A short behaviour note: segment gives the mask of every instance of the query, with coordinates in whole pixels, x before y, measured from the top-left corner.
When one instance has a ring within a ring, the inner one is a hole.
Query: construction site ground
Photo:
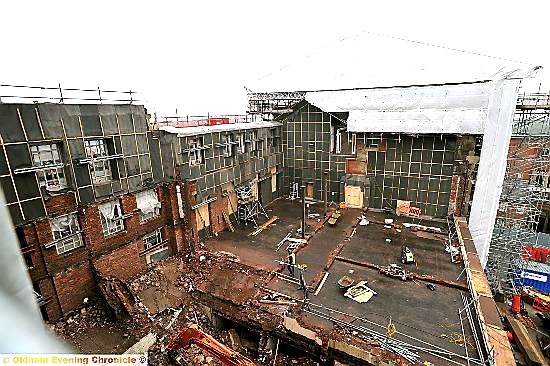
[[[365,226],[357,225],[362,212],[358,209],[343,209],[336,225],[332,226],[325,222],[323,203],[310,204],[310,212],[321,215],[307,220],[306,234],[307,244],[297,249],[297,264],[308,264],[304,277],[310,289],[307,307],[302,302],[304,295],[295,279],[293,283],[279,274],[288,275],[287,266],[276,261],[286,262],[288,241],[276,251],[277,244],[290,233],[296,234],[301,225],[301,203],[280,198],[265,208],[269,216],[279,216],[276,221],[255,236],[248,235],[256,229],[253,225],[235,225],[235,232],[224,231],[202,243],[195,254],[170,258],[156,264],[147,272],[126,285],[135,299],[130,303],[121,302],[130,318],[115,330],[105,329],[104,345],[79,343],[75,347],[82,352],[109,351],[109,336],[119,346],[111,351],[119,353],[134,340],[153,334],[156,338],[149,350],[152,364],[169,364],[162,349],[183,325],[195,321],[224,343],[251,357],[260,364],[272,360],[278,351],[276,365],[307,364],[322,361],[317,351],[331,339],[368,349],[377,360],[405,364],[404,359],[383,351],[348,325],[359,326],[385,334],[390,319],[398,329],[393,338],[428,347],[437,347],[462,355],[466,354],[462,341],[467,340],[469,357],[477,357],[468,322],[464,317],[464,339],[457,309],[463,308],[461,292],[468,297],[463,278],[457,280],[463,265],[451,263],[449,253],[445,252],[444,235],[404,228],[401,224],[414,220],[374,211],[366,212],[370,223]],[[408,245],[415,255],[416,263],[402,266],[409,271],[437,280],[434,292],[426,287],[429,282],[422,280],[403,281],[381,275],[375,267],[400,262],[401,245]],[[366,303],[358,303],[344,296],[336,283],[344,274],[356,280],[368,280],[368,286],[378,293]],[[212,364],[208,356],[193,349],[185,352],[189,364]],[[439,366],[447,362],[430,354],[419,352],[420,361],[430,361]],[[276,352],[267,334],[273,334],[282,341]],[[440,226],[447,232],[447,224],[422,221],[421,225]],[[384,227],[384,218],[393,218],[396,225],[388,229]],[[93,327],[86,327],[79,332],[84,337],[94,332]],[[229,336],[231,331],[238,334],[238,340]],[[257,224],[265,222],[268,218],[262,217]],[[413,337],[421,341],[414,341],[404,335]],[[335,324],[335,319],[346,323]],[[447,280],[452,286],[443,285]]]
[[[460,276],[463,268],[462,264],[454,264],[445,249],[446,235],[421,231],[414,232],[399,225],[405,222],[441,228],[447,233],[447,224],[400,217],[394,215],[370,211],[366,214],[370,222],[366,227],[357,225],[362,212],[357,209],[342,209],[342,215],[334,227],[317,218],[307,220],[306,232],[310,237],[306,245],[297,250],[297,262],[308,266],[304,274],[307,283],[316,291],[326,272],[328,276],[316,295],[310,294],[310,302],[354,316],[362,317],[384,326],[391,320],[396,324],[398,331],[445,349],[461,354],[465,354],[458,310],[463,307],[461,292],[468,297],[464,276]],[[277,215],[280,219],[256,236],[248,235],[254,227],[236,227],[236,232],[224,232],[206,242],[206,250],[234,253],[242,263],[265,270],[288,274],[286,266],[277,264],[275,260],[286,261],[287,242],[276,252],[276,246],[289,232],[296,231],[301,225],[301,202],[280,199],[268,206],[268,215]],[[401,246],[408,246],[415,255],[416,263],[402,266],[409,271],[462,285],[464,289],[436,284],[435,291],[429,290],[425,281],[402,281],[382,275],[375,269],[346,262],[345,258],[382,266],[400,262]],[[347,275],[358,281],[368,280],[369,286],[379,294],[366,303],[361,304],[343,296],[337,285],[338,278]],[[303,293],[296,284],[276,276],[266,283],[266,287],[298,299],[303,298]],[[301,318],[306,324],[329,331],[335,329],[331,322],[303,312]],[[469,326],[464,315],[464,327],[471,357],[476,354]],[[318,213],[323,217],[324,207],[322,203],[311,204],[309,213]],[[392,218],[399,228],[385,228],[383,223],[385,218]],[[342,320],[353,321],[350,316],[340,315]],[[384,333],[385,329],[374,326],[374,330]],[[406,339],[399,334],[395,337]],[[388,245],[386,239],[392,240]],[[356,230],[350,238],[355,226]]]

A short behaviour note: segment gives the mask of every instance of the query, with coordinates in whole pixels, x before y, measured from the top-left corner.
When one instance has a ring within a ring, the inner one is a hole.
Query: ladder
[[[224,211],[222,214],[226,222],[228,227],[231,232],[234,232],[235,230],[233,226],[227,213],[227,212]]]
[[[297,182],[293,182],[290,186],[290,192],[289,199],[291,200],[298,199],[299,197],[298,184]]]

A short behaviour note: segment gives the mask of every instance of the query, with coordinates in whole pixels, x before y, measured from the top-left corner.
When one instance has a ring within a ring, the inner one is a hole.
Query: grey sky
[[[478,56],[462,59],[463,55],[394,41],[358,33],[368,31],[540,65],[545,68],[535,80],[523,84],[534,91],[542,81],[542,91],[550,92],[550,59],[547,45],[549,5],[544,2],[514,3],[487,1],[464,1],[457,3],[434,1],[335,2],[291,1],[262,2],[256,1],[224,2],[104,1],[85,2],[69,1],[12,1],[3,3],[3,20],[0,24],[3,49],[0,67],[0,84],[55,85],[59,83],[67,87],[130,89],[140,92],[147,108],[161,115],[173,115],[177,107],[180,115],[244,113],[246,106],[245,85],[253,90],[272,85],[305,85],[311,80],[322,86],[326,77],[328,86],[339,74],[351,80],[359,69],[364,75],[408,75],[409,71],[427,68],[443,73],[475,68],[488,60]],[[288,73],[290,69],[300,67],[309,73]],[[340,50],[358,40],[342,54],[331,50]],[[287,65],[293,66],[276,72]]]

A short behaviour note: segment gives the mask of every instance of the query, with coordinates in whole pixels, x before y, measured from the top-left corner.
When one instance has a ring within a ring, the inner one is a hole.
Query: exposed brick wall
[[[44,245],[53,241],[53,236],[50,223],[48,219],[44,219],[35,222],[34,224],[44,262],[45,262],[48,273],[52,275],[63,271],[67,268],[86,261],[88,260],[88,254],[86,248],[83,246],[62,254],[58,254],[55,246],[46,249]]]
[[[76,211],[77,207],[76,198],[74,192],[67,192],[67,193],[46,198],[45,199],[46,213],[50,216],[55,216],[67,213]]]
[[[100,212],[97,206],[91,206],[86,208],[83,213],[83,228],[86,240],[86,244],[93,256],[103,254],[127,244],[136,240],[160,227],[165,226],[170,213],[169,207],[161,207],[161,215],[155,218],[142,223],[140,221],[140,213],[137,207],[135,193],[121,196],[121,204],[123,215],[131,215],[124,220],[124,230],[107,237],[104,236],[100,216]]]
[[[22,252],[31,257],[33,266],[28,268],[28,271],[32,281],[35,282],[42,278],[47,277],[47,272],[46,267],[41,251],[40,245],[34,224],[30,224],[20,228],[22,234],[19,238],[19,240],[24,242],[20,244],[22,248]]]
[[[53,278],[57,293],[59,302],[63,315],[65,315],[81,306],[84,298],[97,295],[97,285],[90,266],[87,261],[61,273],[56,274]]]
[[[93,266],[100,276],[115,277],[123,281],[126,281],[134,277],[147,268],[146,260],[144,256],[139,255],[143,248],[143,242],[140,240],[114,250],[108,254],[103,255],[97,258],[93,259]]]
[[[46,278],[38,281],[38,285],[40,290],[41,295],[50,300],[45,306],[46,311],[48,318],[48,320],[53,321],[60,319],[63,315],[61,309],[54,286],[52,278]]]
[[[228,201],[229,197],[223,197],[221,193],[217,192],[215,193],[216,200],[209,204],[210,222],[211,230],[214,235],[222,231],[228,229],[223,215],[224,212],[228,214],[228,208],[229,204]]]

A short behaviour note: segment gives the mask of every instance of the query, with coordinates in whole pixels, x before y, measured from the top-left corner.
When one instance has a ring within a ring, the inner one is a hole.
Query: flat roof
[[[217,132],[226,132],[243,130],[274,127],[281,126],[280,122],[262,121],[260,122],[237,123],[229,124],[223,124],[208,126],[182,127],[180,128],[172,126],[163,126],[159,127],[159,130],[169,133],[175,134],[179,137],[184,137]]]

